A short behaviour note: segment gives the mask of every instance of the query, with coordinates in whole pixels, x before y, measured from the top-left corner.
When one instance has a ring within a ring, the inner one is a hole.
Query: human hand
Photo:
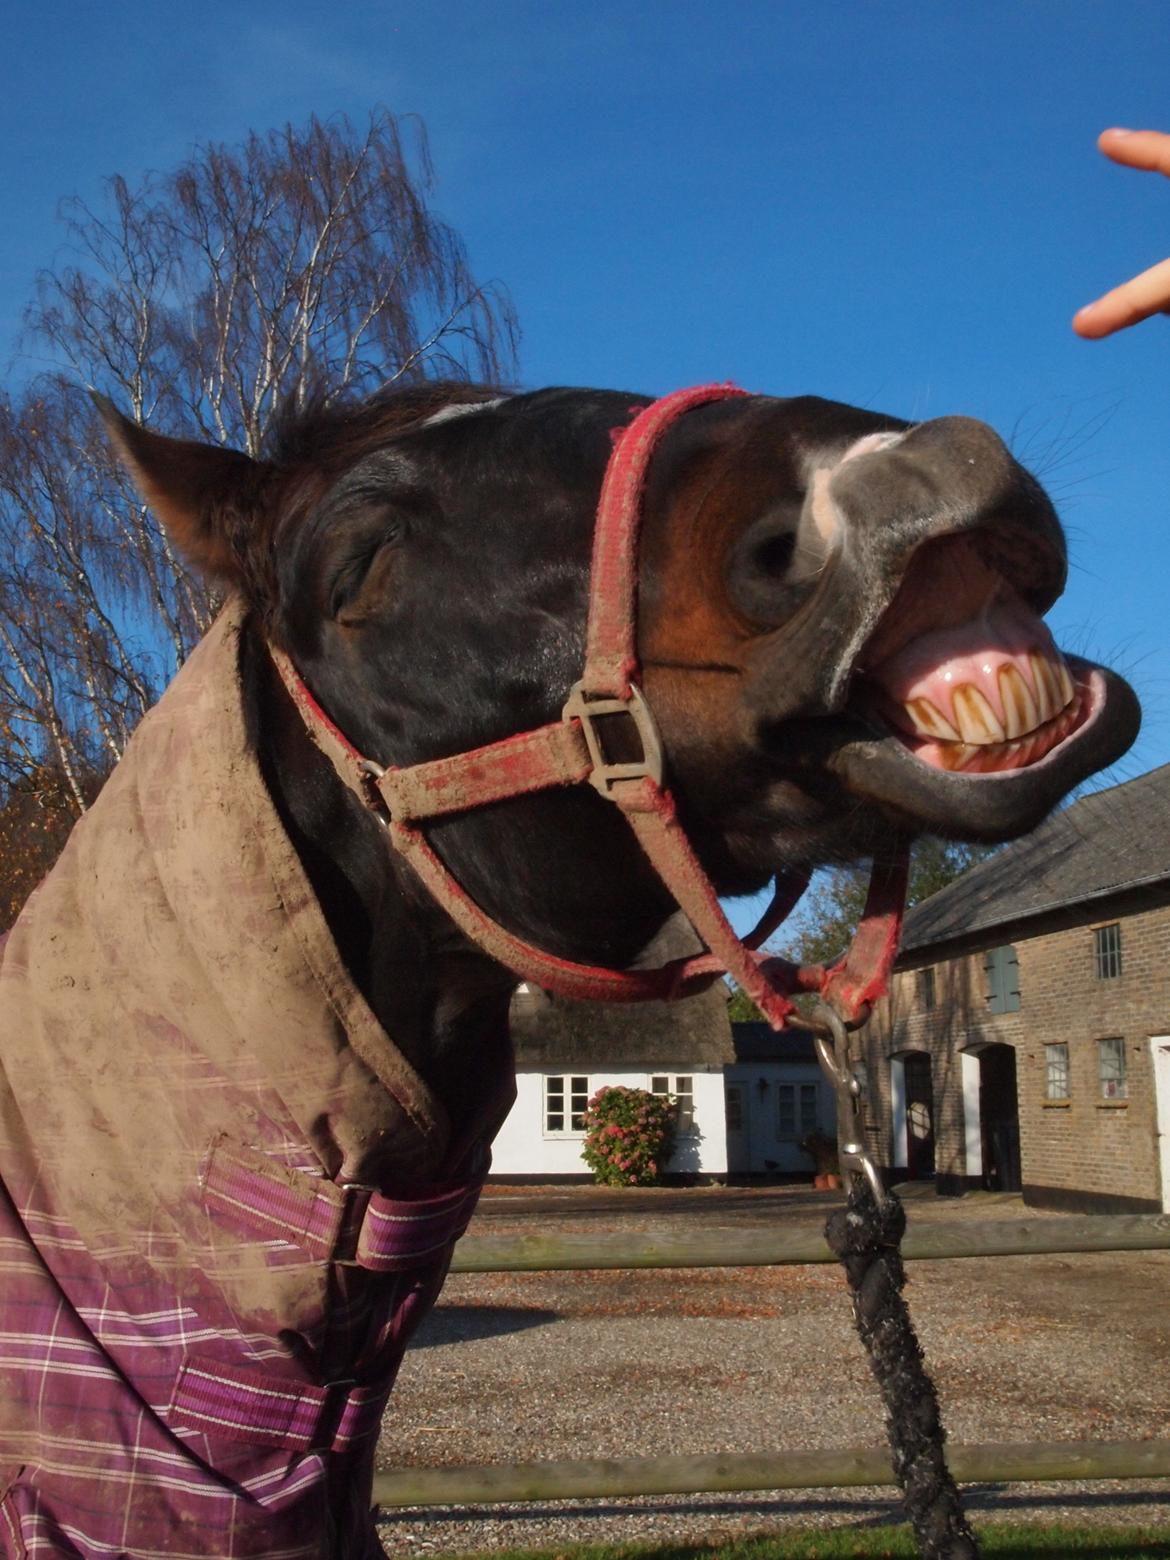
[[[1073,328],[1082,337],[1093,339],[1105,337],[1160,312],[1170,312],[1170,258],[1148,269],[1079,310],[1072,320]],[[1113,161],[1130,167],[1160,172],[1170,178],[1170,134],[1153,131],[1127,131],[1109,128],[1098,139],[1099,149]]]

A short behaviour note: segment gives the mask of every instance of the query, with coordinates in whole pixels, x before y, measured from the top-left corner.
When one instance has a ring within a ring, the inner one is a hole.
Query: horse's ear
[[[255,526],[262,500],[262,490],[270,468],[232,449],[155,434],[123,415],[108,398],[94,393],[92,397],[116,450],[142,496],[164,526],[174,545],[199,571],[225,585],[241,585],[245,574],[242,553]]]

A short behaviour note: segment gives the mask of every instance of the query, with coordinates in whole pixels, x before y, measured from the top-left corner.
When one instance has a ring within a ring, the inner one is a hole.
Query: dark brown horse
[[[404,1153],[383,1122],[351,1135],[333,1076],[284,1136],[249,1093],[243,1123],[217,1127],[239,1164],[316,1176],[316,1207],[353,1180],[382,1201],[473,1184],[475,1145],[497,1125],[511,1067],[506,1013],[516,974],[469,941],[387,844],[383,824],[322,753],[274,665],[270,645],[285,652],[330,720],[371,761],[401,769],[555,723],[583,662],[595,509],[615,437],[646,399],[614,392],[555,390],[504,398],[468,387],[431,387],[313,410],[288,422],[266,460],[160,437],[108,412],[113,438],[178,550],[231,594],[230,679],[210,651],[180,679],[186,702],[140,746],[151,779],[95,808],[65,868],[97,894],[118,863],[95,860],[120,827],[123,856],[141,836],[167,869],[151,870],[153,904],[134,920],[134,957],[102,951],[108,975],[166,990],[128,1003],[153,1038],[104,1042],[137,1047],[137,1075],[121,1074],[120,1095],[148,1089],[150,1046],[179,1032],[185,1089],[195,1064],[188,1010],[199,1005],[175,968],[204,938],[217,982],[235,950],[256,983],[285,956],[234,873],[269,814],[224,856],[215,852],[249,763],[297,868],[274,872],[266,912],[297,929],[322,918],[332,1057],[361,1052],[364,1109],[376,1113],[386,1073],[352,1018],[393,1040],[403,1117],[427,1122],[429,1148]],[[719,894],[754,892],[779,870],[882,853],[925,830],[969,840],[1002,841],[1033,827],[1075,784],[1122,753],[1137,732],[1137,701],[1114,674],[1059,654],[1040,618],[1063,589],[1066,551],[1050,500],[987,426],[959,417],[912,425],[823,400],[750,397],[701,404],[671,424],[650,463],[643,493],[636,634],[641,685],[662,737],[667,779],[693,850]],[[163,1224],[201,1253],[208,1281],[187,1328],[215,1335],[197,1347],[182,1338],[137,1397],[156,1437],[136,1463],[134,1504],[161,1511],[168,1476],[184,1485],[168,1518],[179,1552],[223,1555],[376,1553],[366,1514],[373,1438],[340,1433],[364,1389],[380,1409],[407,1320],[392,1323],[403,1280],[314,1246],[326,1316],[246,1288],[214,1235],[169,1210],[124,1262],[142,1266],[140,1305],[121,1293],[105,1314],[161,1315],[155,1256]],[[621,815],[587,786],[561,786],[436,818],[426,837],[468,896],[511,933],[562,959],[615,970],[629,966],[676,908]],[[91,1492],[73,1504],[50,1431],[26,1412],[26,1427],[0,1442],[10,1530],[89,1556],[114,1519]],[[255,1385],[225,1341],[230,1311],[264,1380],[324,1396],[301,1440],[260,1432],[261,1463],[242,1422],[216,1436]],[[215,1184],[199,1133],[180,1125],[160,1091],[158,1140],[183,1137],[201,1220],[229,1217],[236,1168]],[[215,782],[200,722],[216,677],[215,731],[239,715],[242,748]],[[302,1041],[280,978],[264,1001],[284,1027],[264,1052],[292,1079]],[[17,1223],[82,1224],[62,1193],[44,1209],[13,1192]],[[27,1089],[6,1138],[36,1141],[59,1123],[33,1119],[45,1093]],[[185,1458],[233,1494],[231,1547],[225,1547],[222,1503],[203,1506]],[[155,1527],[126,1521],[126,1553],[159,1546]],[[75,1304],[102,1357],[130,1372],[119,1352]],[[175,858],[199,891],[178,904],[167,875]],[[174,784],[177,822],[162,821],[165,779]],[[419,1306],[434,1297],[440,1270],[411,1292]],[[179,1357],[187,1396],[163,1379]],[[132,888],[102,900],[116,921]],[[122,1423],[105,1432],[125,1449]]]

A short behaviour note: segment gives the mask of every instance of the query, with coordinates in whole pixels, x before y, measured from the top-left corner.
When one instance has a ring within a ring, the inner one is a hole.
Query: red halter
[[[862,922],[846,956],[831,967],[797,965],[755,951],[788,915],[809,883],[808,871],[777,874],[773,900],[755,930],[743,941],[735,934],[679,823],[673,798],[663,783],[663,755],[656,724],[637,683],[636,628],[637,554],[642,494],[650,459],[665,430],[680,416],[703,404],[746,394],[732,385],[711,385],[677,391],[641,410],[616,439],[597,509],[584,672],[563,708],[561,720],[465,753],[400,769],[384,769],[359,753],[322,710],[286,654],[272,646],[273,660],[314,741],[323,749],[345,781],[384,823],[391,843],[405,858],[445,911],[471,940],[522,977],[568,998],[595,1001],[663,1000],[688,995],[728,972],[777,1029],[797,1010],[789,997],[796,991],[818,991],[850,1025],[863,1020],[885,987],[900,933],[906,885],[906,853],[873,873]],[[421,821],[553,787],[588,782],[620,809],[657,873],[709,951],[650,970],[617,970],[561,959],[506,931],[473,901],[436,855],[419,826]],[[643,752],[639,761],[614,763],[607,760],[595,721],[623,713],[634,722]]]

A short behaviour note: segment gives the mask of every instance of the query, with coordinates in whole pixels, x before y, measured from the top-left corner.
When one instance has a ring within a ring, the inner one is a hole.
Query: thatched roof
[[[518,1071],[597,1071],[616,1068],[688,1070],[721,1067],[732,1059],[731,1032],[726,1010],[726,989],[721,981],[702,995],[673,1003],[605,1004],[579,1003],[538,992],[518,992],[512,1007],[512,1032]]]
[[[518,1071],[599,1070],[617,1068],[685,1070],[720,1067],[732,1060],[731,1027],[727,1014],[728,988],[719,979],[707,991],[681,1001],[628,1004],[584,1003],[556,997],[527,984],[520,987],[513,998],[510,1017]],[[698,945],[690,928],[676,920],[659,937],[641,962],[649,964],[695,952]]]

